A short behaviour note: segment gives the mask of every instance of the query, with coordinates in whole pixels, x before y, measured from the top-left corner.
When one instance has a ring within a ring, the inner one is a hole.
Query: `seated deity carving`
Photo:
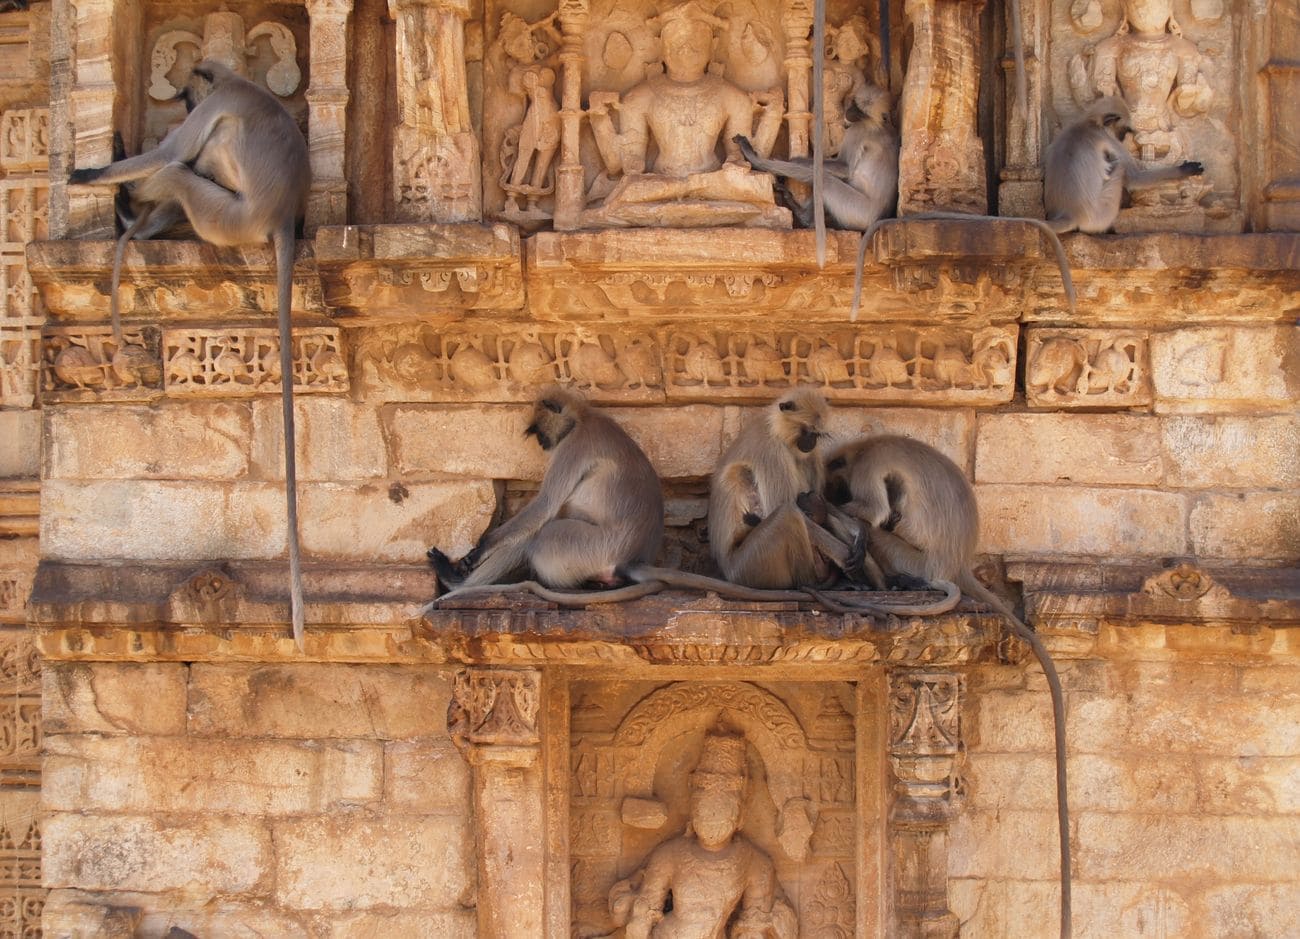
[[[604,170],[587,196],[594,207],[586,214],[594,224],[687,227],[735,224],[790,228],[790,214],[775,204],[772,175],[750,170],[732,139],[738,135],[753,139],[759,153],[769,154],[784,114],[784,95],[780,87],[749,93],[709,68],[714,46],[714,30],[724,22],[705,11],[696,0],[688,0],[660,16],[663,73],[649,77],[621,95],[606,91],[591,92],[587,114]],[[610,111],[618,112],[617,130]]]
[[[609,907],[615,923],[623,928],[627,939],[797,939],[797,916],[781,891],[771,857],[740,833],[747,781],[746,744],[743,736],[718,727],[705,737],[700,760],[690,778],[690,819],[685,832],[660,844],[632,876],[615,884],[609,894]]]

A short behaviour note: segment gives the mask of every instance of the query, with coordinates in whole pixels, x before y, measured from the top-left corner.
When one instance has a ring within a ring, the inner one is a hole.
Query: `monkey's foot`
[[[887,576],[887,586],[892,590],[914,591],[931,589],[932,585],[927,580],[902,573],[895,573]]]
[[[430,547],[427,552],[427,558],[434,569],[440,582],[447,587],[454,587],[463,581],[465,572],[461,570],[461,564],[452,562],[446,554],[436,547]]]
[[[83,168],[74,170],[69,176],[67,182],[71,185],[84,185],[92,183],[101,175],[102,169]]]

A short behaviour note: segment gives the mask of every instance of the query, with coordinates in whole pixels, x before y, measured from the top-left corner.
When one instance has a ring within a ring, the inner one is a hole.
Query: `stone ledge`
[[[144,319],[154,322],[213,320],[248,323],[269,316],[273,326],[277,308],[274,253],[270,246],[218,247],[195,240],[151,240],[130,242],[124,254],[120,299],[123,320]],[[116,242],[103,239],[32,242],[27,247],[27,267],[53,321],[108,321],[112,265]],[[296,314],[325,314],[312,244],[299,240],[295,256],[293,308]]]

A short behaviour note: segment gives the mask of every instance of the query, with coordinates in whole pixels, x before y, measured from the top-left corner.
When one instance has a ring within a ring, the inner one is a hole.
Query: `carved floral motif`
[[[890,709],[890,753],[927,756],[936,755],[951,755],[957,752],[959,737],[960,678],[947,673],[916,672],[912,673],[896,673],[891,680]]]
[[[468,744],[504,745],[529,745],[538,743],[537,719],[540,689],[538,672],[530,670],[503,670],[465,669],[456,674],[448,715],[448,729],[454,741],[460,746]]]
[[[1061,407],[1131,407],[1149,404],[1152,397],[1147,334],[1141,332],[1077,329],[1030,329],[1027,343],[1026,394],[1030,406]]]
[[[1231,593],[1208,573],[1189,563],[1182,563],[1175,567],[1150,576],[1143,583],[1141,593],[1158,599],[1169,598],[1181,601],[1214,600],[1227,600],[1231,598]]]
[[[280,388],[280,355],[278,330],[271,328],[244,328],[235,330],[190,329],[166,330],[163,336],[163,371],[167,393],[182,395],[228,395],[277,393]],[[339,330],[331,327],[294,329],[293,333],[294,351],[294,392],[346,392],[349,381]]]
[[[25,172],[44,172],[48,168],[49,152],[49,108],[33,108],[4,111],[0,116],[0,167],[8,173]]]

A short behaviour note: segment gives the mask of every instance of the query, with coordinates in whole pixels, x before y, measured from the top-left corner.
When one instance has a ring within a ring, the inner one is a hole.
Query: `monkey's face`
[[[1104,129],[1110,132],[1117,140],[1122,141],[1131,131],[1131,114],[1125,101],[1117,96],[1110,96],[1094,102],[1088,112],[1092,119]]]
[[[863,85],[854,94],[845,112],[845,116],[851,121],[866,119],[872,123],[882,126],[890,122],[892,102],[889,93],[874,85]]]
[[[215,88],[224,78],[233,74],[226,66],[213,60],[205,59],[195,65],[176,97],[185,101],[187,112],[192,112]]]
[[[536,403],[531,422],[525,430],[525,436],[535,436],[544,451],[549,451],[561,442],[576,425],[577,419],[574,405],[558,392],[544,396]]]
[[[853,499],[849,484],[848,460],[844,454],[836,454],[826,463],[826,482],[824,490],[824,496],[826,500],[835,505],[845,505]]]
[[[775,437],[787,445],[805,454],[811,453],[824,433],[824,425],[828,410],[825,400],[819,393],[810,389],[797,389],[782,396],[770,413],[770,426]]]

